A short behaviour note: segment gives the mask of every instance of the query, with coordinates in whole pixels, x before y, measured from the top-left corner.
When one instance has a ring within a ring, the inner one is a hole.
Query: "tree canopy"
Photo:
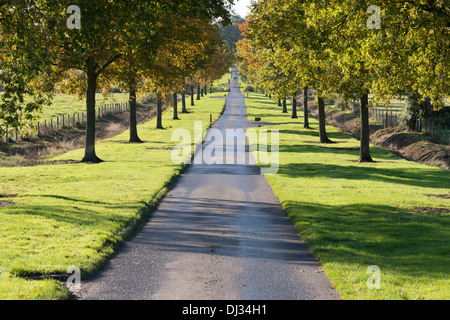
[[[450,8],[445,0],[429,1],[397,1],[389,0],[379,1],[376,6],[369,6],[365,0],[318,0],[314,1],[262,0],[253,4],[251,13],[242,28],[244,39],[238,43],[238,60],[241,71],[253,82],[267,90],[280,93],[294,92],[297,87],[314,87],[318,93],[319,117],[324,105],[323,98],[340,96],[344,100],[359,100],[361,107],[361,161],[371,161],[368,136],[368,94],[372,94],[376,101],[387,101],[407,91],[414,90],[422,100],[429,98],[436,110],[442,107],[444,98],[449,95],[450,37]],[[320,138],[323,143],[329,140]],[[319,119],[322,126],[324,119]]]
[[[172,1],[148,0],[134,1],[80,0],[74,7],[72,1],[30,0],[7,0],[0,3],[0,37],[2,44],[0,51],[0,82],[4,87],[4,92],[1,96],[0,131],[4,127],[1,123],[19,128],[32,125],[34,113],[49,101],[56,85],[60,90],[86,98],[87,120],[85,162],[101,162],[95,152],[95,92],[111,81],[121,81],[130,92],[130,100],[133,101],[141,81],[145,78],[159,88],[158,92],[166,95],[184,82],[184,78],[196,72],[205,61],[212,58],[216,48],[218,31],[214,25],[217,21],[225,25],[231,24],[230,8],[233,0],[192,0]]]

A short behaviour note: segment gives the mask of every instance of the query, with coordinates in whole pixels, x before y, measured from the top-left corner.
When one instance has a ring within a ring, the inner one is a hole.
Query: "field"
[[[40,115],[40,122],[45,120],[49,121],[51,118],[63,115],[72,115],[78,113],[86,113],[86,104],[85,99],[81,100],[77,97],[63,94],[56,94],[50,106],[44,106]],[[117,93],[111,94],[107,97],[104,97],[102,94],[98,93],[96,95],[96,107],[107,104],[119,103],[128,102],[128,93]]]

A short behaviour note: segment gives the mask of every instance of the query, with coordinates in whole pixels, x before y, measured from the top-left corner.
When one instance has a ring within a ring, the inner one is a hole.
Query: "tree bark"
[[[282,106],[281,99],[278,99],[278,106],[281,107]]]
[[[179,120],[178,113],[178,95],[179,94],[175,93],[173,95],[173,120]]]
[[[361,97],[361,106],[360,110],[361,116],[361,128],[360,151],[360,157],[359,162],[373,162],[370,153],[370,136],[369,123],[368,100],[368,92]]]
[[[287,102],[285,97],[283,100],[283,109],[282,113],[288,113],[287,108]]]
[[[295,92],[292,97],[292,114],[291,118],[293,119],[297,119],[298,118],[297,111],[297,97]]]
[[[334,143],[328,138],[327,134],[326,129],[326,123],[325,106],[325,102],[323,98],[322,97],[318,97],[318,101],[319,121],[319,129],[320,143]]]
[[[306,129],[310,129],[309,122],[309,118],[308,101],[308,89],[306,86],[304,89],[304,125],[305,130]]]
[[[201,100],[201,91],[200,84],[198,84],[197,87],[197,100]]]
[[[186,94],[185,90],[182,94],[182,109],[181,113],[184,114],[188,113],[186,106]]]
[[[136,115],[137,111],[136,90],[136,84],[135,79],[133,79],[130,88],[129,98],[130,112],[130,138],[129,142],[132,143],[140,143],[142,142],[138,136],[137,127],[137,122]]]
[[[195,93],[194,92],[194,85],[192,85],[190,86],[191,92],[191,106],[195,106],[194,97]]]
[[[208,94],[207,87],[206,83],[204,87],[204,92],[205,96]]]
[[[157,124],[156,128],[159,129],[164,129],[162,125],[162,100],[159,96],[157,99]]]
[[[95,150],[95,120],[96,114],[95,110],[96,100],[95,102],[97,79],[96,68],[96,64],[93,59],[89,58],[86,62],[87,74],[87,88],[86,92],[87,96],[86,103],[87,118],[86,125],[86,136],[85,155],[81,162],[95,163],[99,163],[103,161],[97,157]]]

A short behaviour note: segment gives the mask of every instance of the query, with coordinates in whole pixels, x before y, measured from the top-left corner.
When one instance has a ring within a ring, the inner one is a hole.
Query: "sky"
[[[244,17],[251,11],[246,7],[250,6],[250,4],[251,0],[235,0],[236,4],[235,2],[234,8],[235,12],[241,16],[242,18],[246,18]]]

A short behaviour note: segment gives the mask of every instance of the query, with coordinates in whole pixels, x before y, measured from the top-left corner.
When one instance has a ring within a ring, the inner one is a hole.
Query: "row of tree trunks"
[[[360,155],[359,162],[373,162],[370,152],[370,137],[368,101],[368,93],[364,93],[360,99],[361,134],[360,141]],[[328,138],[326,128],[325,99],[319,95],[318,100],[319,133],[320,143],[328,144],[334,142]],[[304,114],[304,129],[310,129],[309,121],[308,98],[308,87],[305,87],[303,96]],[[293,103],[292,118],[298,118],[297,113],[297,99],[293,95]],[[286,99],[278,99],[278,106],[283,106],[283,113],[288,113]]]

